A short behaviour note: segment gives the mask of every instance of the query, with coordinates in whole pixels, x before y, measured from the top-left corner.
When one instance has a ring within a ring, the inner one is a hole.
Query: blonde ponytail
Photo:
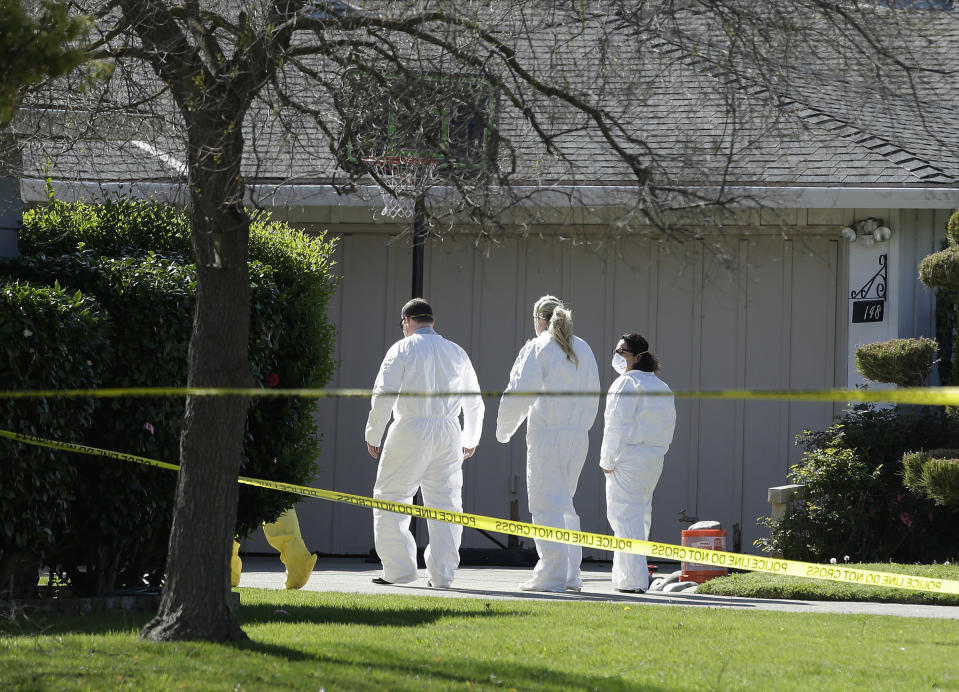
[[[573,348],[572,313],[559,299],[548,295],[539,299],[534,307],[534,315],[549,322],[548,330],[551,336],[563,350],[568,360],[578,366],[578,358]]]

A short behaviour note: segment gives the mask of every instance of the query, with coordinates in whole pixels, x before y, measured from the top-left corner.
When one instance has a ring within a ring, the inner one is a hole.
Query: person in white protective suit
[[[424,506],[462,512],[463,461],[474,454],[481,435],[484,407],[475,371],[465,350],[433,331],[434,318],[431,306],[424,299],[414,299],[405,304],[400,315],[404,338],[392,345],[385,356],[376,378],[365,435],[369,454],[379,461],[373,496],[378,499],[410,503],[419,487],[422,491]],[[374,510],[374,544],[383,567],[382,575],[372,580],[378,584],[409,583],[417,578],[415,541],[409,530],[410,515]],[[430,587],[449,588],[458,565],[462,525],[428,520],[429,541],[424,555]],[[402,392],[443,392],[442,396],[396,396]],[[393,420],[380,454],[380,442],[392,412]],[[476,396],[463,396],[468,392],[476,392]],[[463,427],[458,419],[462,410]]]
[[[613,382],[607,394],[604,433],[600,457],[600,466],[606,475],[607,518],[616,536],[647,541],[651,525],[652,496],[662,472],[664,457],[672,441],[676,419],[675,403],[670,389],[657,375],[659,368],[658,360],[650,353],[647,340],[637,333],[623,334],[617,345],[613,356],[612,367],[620,376]],[[616,590],[628,593],[644,593],[650,584],[646,556],[616,551],[613,558],[612,585]],[[644,391],[653,395],[643,397]]]
[[[497,440],[506,444],[525,419],[527,423],[527,483],[528,501],[533,523],[572,530],[580,530],[580,520],[574,508],[573,499],[589,447],[588,432],[597,416],[599,397],[599,380],[596,360],[588,343],[572,334],[572,313],[554,296],[544,296],[536,302],[533,312],[534,326],[537,336],[524,345],[513,364],[508,385],[499,405],[496,430]],[[535,540],[539,559],[529,580],[520,585],[521,590],[561,592],[568,590],[580,591],[582,587],[580,572],[582,548],[549,541]],[[587,396],[547,396],[551,392],[592,392]],[[512,396],[510,392],[539,392],[534,396]]]

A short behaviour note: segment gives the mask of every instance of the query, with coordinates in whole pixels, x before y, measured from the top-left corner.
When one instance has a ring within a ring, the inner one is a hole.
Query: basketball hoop
[[[438,177],[439,159],[431,158],[395,156],[369,156],[360,159],[377,172],[378,176],[392,188],[392,193],[385,186],[380,189],[383,205],[381,215],[393,218],[413,218],[416,201]]]

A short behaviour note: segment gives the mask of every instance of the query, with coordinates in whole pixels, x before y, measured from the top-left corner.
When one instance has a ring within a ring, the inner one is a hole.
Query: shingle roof
[[[642,141],[629,149],[651,163],[655,182],[665,185],[700,184],[721,181],[741,185],[959,186],[959,87],[956,80],[919,74],[913,92],[909,84],[870,85],[813,67],[792,72],[790,79],[777,87],[724,71],[705,54],[693,56],[666,42],[637,45],[634,38],[598,42],[599,26],[541,24],[514,42],[518,55],[534,72],[603,107],[620,118],[626,129]],[[608,148],[585,115],[566,104],[545,98],[519,83],[513,87],[527,96],[545,130],[556,135],[554,152],[549,152],[514,106],[501,98],[498,120],[502,135],[513,143],[518,169],[514,183],[627,184],[636,181],[626,163]],[[43,138],[25,143],[23,175],[101,180],[180,179],[183,147],[175,132],[168,131],[156,138],[122,137],[106,142],[89,139],[67,143]],[[318,183],[345,182],[347,174],[337,166],[327,138],[315,120],[283,109],[278,112],[268,90],[247,119],[247,155],[244,168],[248,179]],[[939,65],[959,65],[955,52],[959,23],[953,13],[938,13],[916,33],[913,46],[919,59]],[[332,94],[289,72],[287,86],[310,99],[312,108],[333,115]],[[431,69],[436,57],[420,53]]]

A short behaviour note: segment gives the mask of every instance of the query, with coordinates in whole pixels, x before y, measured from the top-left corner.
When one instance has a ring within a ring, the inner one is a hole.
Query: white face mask
[[[620,375],[625,374],[627,369],[627,364],[625,359],[620,353],[614,353],[611,363],[611,367]]]

